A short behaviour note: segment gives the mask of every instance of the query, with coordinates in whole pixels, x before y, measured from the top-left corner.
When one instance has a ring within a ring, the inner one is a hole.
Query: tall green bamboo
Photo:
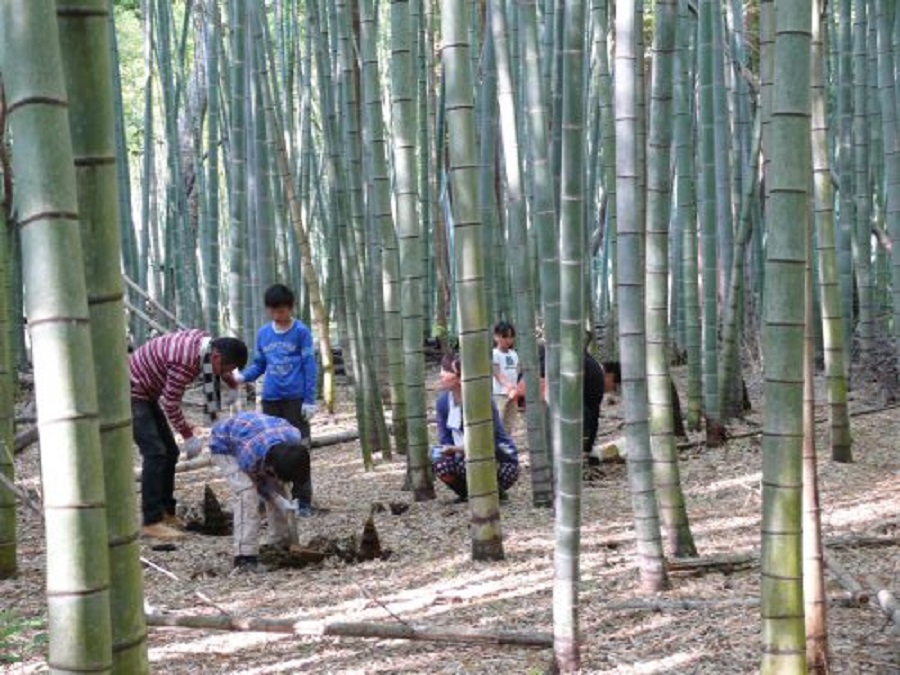
[[[753,200],[757,192],[758,178],[758,160],[762,131],[761,111],[757,111],[754,122],[750,156],[748,158],[748,167],[744,170],[747,176],[747,181],[743,182],[743,194],[738,198],[742,205],[738,221],[738,231],[734,241],[733,262],[729,272],[729,278],[722,322],[722,358],[719,365],[719,380],[723,398],[734,397],[734,393],[730,391],[734,380],[742,380],[738,355],[741,342],[741,311],[744,292],[746,251],[751,238],[753,222],[752,215]],[[736,415],[742,406],[742,396],[730,401],[730,405],[736,406],[732,413]]]
[[[824,59],[821,30],[821,14],[824,10],[825,0],[818,0],[813,19],[813,54],[811,60],[812,134],[813,185],[818,254],[819,287],[823,326],[822,330],[826,377],[826,388],[829,407],[832,458],[836,461],[850,461],[852,456],[850,426],[847,401],[847,383],[845,371],[842,324],[844,320],[841,306],[842,298],[840,293],[838,263],[835,247],[835,225],[834,221],[831,168],[829,160],[825,87],[823,68]]]
[[[561,153],[559,252],[560,286],[560,420],[559,447],[555,449],[555,527],[553,609],[554,654],[556,666],[561,673],[577,672],[580,668],[580,646],[578,632],[578,600],[581,512],[584,361],[584,214],[585,147],[584,142],[584,2],[574,0],[564,4],[561,81],[562,107],[558,125],[562,127]]]
[[[426,500],[435,497],[428,458],[428,432],[426,418],[423,343],[424,321],[422,314],[422,281],[425,273],[421,268],[421,240],[417,204],[416,142],[415,110],[412,98],[413,86],[413,67],[410,50],[409,0],[391,0],[391,95],[395,211],[401,270],[401,297],[404,358],[409,444],[407,459],[411,481],[416,500]]]
[[[231,34],[230,71],[231,90],[229,94],[230,101],[229,158],[230,185],[229,198],[229,234],[228,285],[228,316],[227,329],[234,335],[243,336],[246,328],[244,318],[246,300],[245,283],[245,240],[247,228],[247,196],[246,181],[247,169],[246,144],[247,128],[246,101],[248,97],[247,57],[247,17],[246,4],[240,0],[229,0]]]
[[[47,0],[17,0],[0,4],[0,66],[7,89],[10,134],[16,143],[11,165],[16,177],[17,224],[21,228],[26,304],[33,355],[41,454],[47,557],[46,576],[50,642],[47,663],[53,672],[110,672],[112,663],[107,522],[90,317],[83,265],[77,190],[55,4]],[[116,347],[124,360],[124,340]],[[115,194],[108,195],[109,203],[116,205]]]
[[[143,33],[143,50],[142,57],[144,70],[143,91],[144,98],[143,119],[143,137],[141,215],[141,233],[139,249],[141,259],[136,280],[141,287],[147,289],[151,296],[156,297],[156,282],[157,276],[153,268],[153,259],[151,254],[152,208],[153,203],[152,194],[154,170],[154,144],[153,63],[153,32],[154,0],[142,0],[142,13],[144,18]]]
[[[478,199],[474,107],[467,27],[468,23],[468,4],[462,0],[441,0],[441,26],[444,43],[442,57],[445,72],[449,162],[455,242],[455,278],[462,371],[463,415],[465,422],[465,448],[470,514],[471,557],[476,560],[498,560],[503,558],[503,543],[500,525],[498,491],[494,452],[491,388],[492,375],[490,357],[486,347],[490,338],[489,323],[483,278],[485,265],[478,206]]]
[[[206,6],[210,18],[206,26],[207,82],[208,89],[206,186],[207,212],[203,222],[205,243],[201,259],[204,281],[204,300],[207,312],[207,326],[211,334],[216,335],[220,334],[220,311],[219,307],[220,291],[219,219],[220,197],[219,187],[220,183],[219,147],[220,141],[220,91],[219,45],[221,40],[221,20],[218,4],[215,0],[210,0]]]
[[[684,347],[687,358],[687,385],[686,422],[689,429],[696,430],[700,428],[702,411],[702,358],[700,321],[696,194],[695,189],[694,136],[692,120],[693,81],[691,63],[691,35],[695,33],[693,22],[689,13],[687,0],[679,0],[678,61],[676,81],[675,139],[677,184],[676,189],[678,228],[682,238],[682,269],[683,282],[681,290],[683,294],[682,310],[685,326],[685,338]]]
[[[508,223],[511,258],[520,262],[510,266],[515,300],[518,349],[526,386],[528,422],[528,442],[532,479],[532,496],[534,505],[546,506],[552,502],[551,474],[547,452],[543,410],[537,369],[538,357],[533,328],[536,312],[531,266],[522,263],[527,257],[527,242],[526,219],[514,84],[507,37],[507,22],[502,0],[490,0],[491,38],[494,44],[498,83],[497,90],[508,202]]]
[[[660,531],[660,523],[653,481],[653,465],[648,424],[648,400],[646,376],[645,324],[643,304],[643,266],[641,258],[641,243],[646,225],[639,217],[638,201],[644,198],[638,187],[636,116],[637,112],[637,70],[643,62],[636,50],[637,41],[635,19],[636,0],[618,0],[616,7],[616,31],[615,68],[617,85],[615,91],[616,152],[618,215],[617,253],[618,257],[617,283],[619,298],[619,337],[622,360],[622,380],[623,396],[627,402],[625,427],[628,473],[637,542],[641,587],[648,591],[658,591],[667,587],[668,582]]]
[[[840,55],[839,71],[837,76],[839,128],[840,139],[839,148],[840,203],[837,235],[838,259],[840,279],[842,322],[842,347],[844,354],[845,375],[849,382],[854,315],[854,300],[852,254],[852,236],[855,220],[853,135],[853,55],[852,0],[839,0],[839,33]]]
[[[893,242],[900,242],[900,138],[897,91],[895,76],[898,56],[895,52],[895,44],[890,42],[891,30],[900,27],[900,10],[893,6],[896,26],[891,25],[887,4],[882,0],[877,0],[878,44],[878,70],[879,98],[882,116],[887,207],[886,212],[886,228]],[[900,247],[894,246],[891,253],[891,281],[893,304],[893,333],[895,344],[900,344]]]
[[[142,571],[139,554],[136,499],[133,484],[134,455],[131,428],[130,387],[126,351],[122,281],[120,259],[114,117],[109,23],[104,15],[110,5],[106,0],[56,0],[65,77],[69,99],[69,119],[75,163],[88,298],[98,399],[101,403],[99,419],[106,501],[116,507],[106,510],[109,551],[113,670],[125,673],[149,672],[143,604]]]
[[[677,0],[657,0],[654,18],[653,64],[647,165],[646,272],[647,380],[650,436],[655,484],[666,545],[675,556],[694,556],[696,551],[691,533],[681,483],[673,429],[673,407],[669,368],[670,340],[668,328],[669,294],[669,229],[671,196],[670,169],[670,149],[672,141],[672,122],[673,70],[675,62]]]
[[[874,333],[874,324],[872,300],[871,247],[871,225],[872,185],[870,181],[870,157],[869,138],[870,134],[869,89],[866,0],[855,0],[854,24],[853,85],[854,100],[853,105],[854,180],[855,215],[854,264],[858,297],[860,346],[864,356],[870,354]]]
[[[497,84],[494,43],[490,40],[483,42],[482,57],[483,69],[480,86],[476,96],[476,108],[479,173],[478,178],[478,191],[484,250],[491,253],[486,259],[484,284],[488,307],[488,316],[494,319],[508,316],[504,288],[507,268],[498,264],[495,255],[498,240],[502,237],[502,227],[498,202],[496,166],[497,110]]]
[[[810,0],[784,0],[776,4],[774,71],[777,75],[773,87],[771,134],[771,164],[767,179],[770,184],[763,347],[766,405],[764,418],[762,500],[761,601],[763,650],[760,670],[763,674],[806,671],[802,563],[801,506],[803,421],[804,270],[806,253],[806,226],[809,216],[809,187],[811,171],[810,124],[810,69],[812,4]]]
[[[805,305],[803,369],[803,442],[802,495],[803,519],[802,523],[803,583],[807,671],[824,675],[830,671],[828,664],[827,603],[824,579],[824,562],[819,491],[818,487],[815,412],[815,379],[814,360],[815,356],[813,252],[813,225],[811,218],[807,220],[806,245],[807,252],[804,274],[804,301]],[[813,2],[811,69],[822,71],[821,1]],[[811,72],[811,90],[813,99],[821,97],[821,91],[814,91],[817,75]]]
[[[699,122],[699,153],[702,165],[702,187],[700,203],[700,220],[702,233],[703,287],[702,318],[703,352],[703,401],[706,424],[707,443],[717,445],[720,441],[717,428],[720,423],[721,411],[718,381],[718,305],[717,298],[718,278],[717,245],[716,238],[719,194],[716,187],[715,101],[713,25],[719,13],[715,9],[716,0],[699,0],[698,56],[699,94],[698,100]]]
[[[379,70],[376,48],[377,42],[377,28],[373,0],[360,0],[361,57],[363,69],[363,90],[365,97],[365,123],[369,130],[369,147],[372,157],[373,199],[371,207],[379,229],[382,245],[382,262],[381,281],[385,314],[384,318],[392,412],[393,434],[398,452],[406,455],[409,442],[406,417],[407,404],[404,381],[403,344],[400,293],[400,264],[391,206],[390,182],[388,172]]]
[[[608,271],[601,275],[602,290],[601,296],[609,299],[603,303],[604,313],[604,352],[609,359],[615,359],[619,353],[617,336],[618,332],[618,305],[615,280],[616,276],[616,241],[617,219],[615,118],[613,111],[613,84],[609,66],[609,56],[606,36],[609,32],[610,22],[609,16],[611,3],[606,0],[602,0],[599,20],[601,24],[600,29],[603,39],[598,51],[600,115],[603,171],[603,182],[606,193],[606,218],[604,236],[607,241],[604,250],[604,258]]]
[[[14,388],[16,375],[13,354],[13,327],[11,319],[11,284],[12,276],[11,261],[12,233],[10,229],[8,209],[11,205],[11,195],[6,192],[11,183],[5,156],[5,99],[2,82],[0,80],[0,474],[10,481],[14,481]],[[0,579],[13,578],[17,572],[16,519],[16,498],[10,491],[0,484]]]
[[[525,71],[524,82],[528,127],[529,154],[531,158],[534,185],[533,228],[537,233],[540,264],[541,313],[544,319],[544,334],[546,349],[545,361],[548,401],[552,417],[558,415],[560,289],[559,260],[559,247],[557,233],[553,178],[551,172],[548,110],[539,67],[543,56],[539,53],[536,9],[533,0],[519,0],[520,18],[522,23],[524,63]]]

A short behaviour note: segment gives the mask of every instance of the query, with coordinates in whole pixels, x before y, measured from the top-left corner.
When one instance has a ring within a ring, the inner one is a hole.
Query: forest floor
[[[393,551],[389,559],[350,565],[332,559],[300,570],[282,569],[261,575],[231,575],[231,538],[191,534],[172,552],[159,552],[142,542],[142,555],[178,576],[178,583],[151,568],[145,571],[146,600],[158,611],[197,615],[218,613],[194,595],[197,588],[222,609],[239,617],[284,617],[394,623],[401,621],[441,626],[551,631],[552,616],[553,513],[532,507],[527,469],[501,509],[506,561],[487,564],[470,561],[466,505],[453,505],[449,491],[439,485],[436,501],[412,504],[404,514],[379,513],[375,518],[382,546]],[[610,462],[583,489],[580,616],[584,673],[756,673],[760,650],[759,569],[757,565],[672,574],[672,590],[651,598],[640,594],[625,464]],[[549,650],[426,642],[219,632],[173,628],[151,628],[148,649],[154,671],[170,673],[543,673],[551,660]],[[893,546],[829,548],[829,554],[862,582],[900,591],[900,408],[852,418],[855,463],[841,465],[827,460],[827,422],[819,423],[820,477],[824,537],[868,534],[894,538]],[[713,450],[700,445],[681,451],[681,471],[694,537],[702,557],[758,552],[760,524],[761,436],[748,434]],[[374,502],[411,502],[410,493],[401,491],[404,476],[403,461],[381,462],[370,473],[363,470],[357,442],[313,450],[315,503],[329,511],[300,522],[300,541],[319,535],[338,537],[359,534]],[[0,656],[19,662],[0,667],[1,672],[28,673],[45,671],[46,610],[43,601],[44,548],[41,520],[22,508],[20,519],[20,576],[0,583]],[[875,605],[849,607],[832,604],[828,614],[833,673],[900,674],[900,638]],[[182,505],[197,506],[209,484],[228,508],[228,488],[211,468],[178,475],[176,494]],[[313,424],[314,437],[355,426],[351,403],[345,389],[336,415],[318,415]],[[750,374],[747,386],[755,408],[741,421],[728,426],[732,436],[761,430],[760,374]],[[39,489],[38,453],[32,448],[17,457],[18,484],[31,490]],[[621,435],[622,404],[605,399],[600,439]],[[627,603],[655,601],[703,600],[699,608],[656,610],[626,607]],[[878,396],[862,388],[852,394],[851,411],[879,408]],[[825,577],[831,596],[843,593],[833,575]],[[522,419],[517,434],[526,466]],[[817,406],[817,419],[827,420],[827,406]],[[13,629],[4,637],[2,621]],[[431,365],[432,389],[437,370]]]

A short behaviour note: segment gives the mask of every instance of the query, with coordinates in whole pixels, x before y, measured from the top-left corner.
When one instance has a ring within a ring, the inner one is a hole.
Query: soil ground
[[[450,493],[440,485],[436,501],[412,504],[403,515],[381,512],[374,517],[383,547],[393,551],[389,559],[348,565],[333,559],[298,570],[278,570],[262,575],[231,575],[231,538],[191,534],[172,552],[159,552],[142,543],[142,555],[178,576],[179,583],[150,568],[145,571],[146,601],[158,611],[189,614],[218,613],[194,595],[197,588],[222,609],[237,616],[321,619],[550,631],[552,619],[553,513],[531,507],[529,473],[526,469],[501,510],[506,561],[488,564],[470,561],[467,506],[453,504]],[[731,602],[759,598],[759,567],[672,575],[672,590],[658,596],[658,600],[707,600],[702,609],[653,611],[622,607],[633,599],[654,600],[639,594],[632,518],[625,465],[608,462],[583,491],[580,612],[584,673],[756,673],[761,639],[758,607]],[[542,673],[548,669],[550,651],[409,641],[318,638],[176,629],[150,629],[149,654],[155,673]],[[838,464],[828,460],[827,423],[819,424],[820,474],[824,536],[869,534],[895,537],[893,547],[829,549],[831,555],[863,582],[900,592],[900,409],[853,417],[854,464]],[[759,435],[735,439],[716,449],[697,447],[682,451],[681,471],[693,531],[701,556],[756,552],[759,543],[761,456]],[[300,541],[316,536],[344,537],[360,533],[373,502],[411,502],[411,494],[402,491],[403,461],[380,462],[373,472],[364,472],[357,442],[313,450],[315,502],[328,512],[300,522]],[[44,548],[41,520],[22,508],[20,518],[20,576],[0,583],[0,619],[14,628],[6,639],[0,624],[0,651],[10,664],[0,666],[2,673],[42,673],[46,619],[43,598]],[[852,608],[833,605],[828,611],[833,673],[900,674],[900,636],[874,605]],[[186,508],[200,505],[207,484],[229,505],[228,489],[211,468],[177,475],[177,497]],[[318,415],[312,434],[321,435],[355,426],[350,398],[345,390],[335,416]],[[747,379],[754,408],[741,422],[728,425],[732,435],[761,429],[759,375]],[[18,484],[38,491],[38,454],[33,448],[17,457]],[[622,405],[606,400],[600,430],[607,439],[620,434]],[[850,410],[878,408],[878,395],[855,391]],[[826,578],[828,592],[837,597],[843,591],[831,575]],[[524,468],[529,464],[521,424],[518,431]],[[817,418],[827,420],[827,406],[817,406]]]

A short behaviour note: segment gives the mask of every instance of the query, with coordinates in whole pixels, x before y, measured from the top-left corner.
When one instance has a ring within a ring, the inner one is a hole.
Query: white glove
[[[304,403],[301,407],[301,411],[306,420],[310,421],[317,412],[317,405],[314,403],[310,404]]]
[[[276,507],[284,514],[292,513],[296,515],[298,508],[298,504],[296,500],[294,501],[289,500],[283,496],[276,494],[273,500]]]
[[[185,441],[183,445],[183,449],[188,460],[193,459],[201,453],[203,447],[203,443],[202,439],[196,436],[193,436]]]
[[[237,403],[240,397],[240,392],[238,389],[234,389],[223,387],[221,391],[221,404],[222,408],[227,408]]]
[[[235,382],[239,384],[243,383],[245,381],[244,376],[240,371],[236,370],[232,372],[232,377]]]

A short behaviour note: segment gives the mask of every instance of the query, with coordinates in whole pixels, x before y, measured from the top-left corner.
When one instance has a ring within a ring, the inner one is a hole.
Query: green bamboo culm
[[[776,4],[774,70],[778,75],[773,84],[771,135],[771,164],[767,178],[770,186],[763,343],[766,406],[764,418],[762,499],[761,600],[763,646],[760,673],[806,673],[804,611],[802,575],[801,503],[803,416],[804,276],[811,167],[810,107],[811,0],[784,0]]]
[[[531,266],[522,263],[527,257],[527,228],[514,84],[508,43],[506,14],[501,0],[491,0],[489,10],[498,81],[497,88],[500,123],[508,198],[508,225],[511,256],[518,263],[510,266],[516,313],[516,323],[519,327],[517,340],[526,387],[529,455],[531,459],[532,499],[535,506],[549,506],[552,502],[552,481],[546,444],[543,401],[540,395],[537,348],[533,329],[536,313]]]
[[[669,363],[670,340],[668,327],[669,239],[670,206],[671,202],[670,157],[672,141],[672,126],[673,68],[675,61],[677,0],[656,0],[653,63],[647,170],[646,305],[647,349],[647,379],[651,449],[653,456],[653,472],[666,544],[669,551],[678,556],[696,556],[696,551],[690,529],[681,482],[674,434],[672,390]]]
[[[11,282],[12,276],[11,259],[12,233],[9,228],[9,219],[7,209],[11,195],[6,195],[5,186],[11,184],[4,170],[5,163],[0,158],[0,474],[10,481],[14,481],[14,386],[16,376],[13,357],[13,328],[11,320]],[[16,497],[0,483],[0,580],[15,577],[17,570],[16,523]],[[0,153],[4,153],[4,124],[0,118]],[[2,82],[0,80],[0,110],[5,109]]]
[[[698,55],[699,95],[698,100],[699,122],[699,152],[702,168],[700,211],[703,263],[702,279],[703,283],[702,322],[703,358],[703,401],[706,424],[707,443],[710,443],[720,419],[720,403],[718,385],[718,306],[717,299],[718,277],[716,236],[717,200],[714,108],[715,104],[714,85],[713,24],[717,0],[699,0]]]
[[[130,391],[125,330],[118,226],[117,175],[114,133],[112,70],[107,0],[57,0],[57,12],[69,104],[69,118],[78,189],[78,206],[81,219],[85,277],[87,286],[98,400],[102,402],[99,421],[107,504],[114,504],[116,508],[106,510],[109,541],[110,587],[114,671],[125,673],[149,672],[143,604],[143,580],[139,552],[136,501],[133,480],[134,456],[131,425]]]
[[[824,79],[822,45],[821,41],[814,43],[814,54],[811,62],[812,90],[812,131],[813,183],[818,265],[820,302],[822,309],[822,331],[827,397],[829,409],[832,458],[837,461],[851,458],[851,439],[847,397],[847,380],[845,374],[841,301],[835,226],[831,167],[829,158],[825,83]],[[817,13],[823,11],[826,0],[817,0]]]
[[[684,348],[687,360],[687,390],[686,423],[690,430],[700,429],[702,410],[702,363],[700,313],[698,291],[698,257],[696,197],[695,184],[694,137],[692,120],[693,78],[690,65],[692,58],[690,36],[696,31],[688,10],[688,0],[679,0],[678,59],[676,86],[674,142],[676,155],[676,175],[677,225],[682,241],[682,284],[680,288],[682,309],[680,313],[684,318]]]
[[[107,520],[88,296],[83,267],[77,189],[55,5],[49,0],[16,0],[0,4],[0,67],[6,84],[10,132],[16,146],[11,165],[16,177],[16,218],[22,234],[23,273],[33,357],[41,452],[47,556],[46,574],[49,632],[48,666],[51,672],[111,672],[112,664]],[[114,190],[107,198],[111,205],[117,204]],[[115,215],[112,210],[113,237],[117,237]],[[124,360],[124,339],[117,346]],[[133,489],[133,477],[126,484]]]
[[[446,95],[449,161],[455,241],[455,278],[459,327],[467,480],[471,518],[470,531],[473,560],[499,560],[504,558],[494,449],[491,391],[492,370],[488,348],[490,333],[484,282],[484,252],[482,246],[482,224],[479,218],[477,181],[478,177],[470,47],[468,35],[468,4],[462,0],[441,0],[441,26],[444,43],[442,57],[446,82]]]
[[[394,182],[394,194],[396,209],[396,227],[400,258],[401,280],[401,304],[407,412],[407,429],[409,444],[407,459],[408,471],[415,499],[421,501],[434,498],[434,487],[428,457],[428,432],[426,418],[424,359],[422,347],[425,323],[423,314],[422,289],[424,274],[422,269],[421,240],[417,203],[416,140],[415,110],[412,95],[414,89],[413,64],[410,49],[411,40],[409,0],[391,0],[390,10],[391,32],[391,64],[390,68]]]
[[[616,7],[616,41],[615,56],[617,85],[615,91],[618,222],[617,244],[618,254],[617,281],[619,301],[619,337],[622,360],[622,378],[623,398],[627,401],[625,427],[628,475],[635,526],[642,590],[656,592],[669,586],[662,544],[658,509],[653,480],[653,464],[650,446],[644,331],[642,241],[645,227],[639,215],[644,210],[637,207],[644,195],[638,188],[639,173],[637,159],[637,69],[642,67],[642,59],[638,58],[636,33],[640,28],[635,19],[637,0],[618,0]]]
[[[384,321],[392,413],[393,435],[398,453],[407,455],[409,443],[406,416],[407,405],[404,378],[402,327],[400,295],[400,264],[391,206],[390,180],[388,172],[382,102],[377,51],[377,27],[373,0],[360,0],[361,55],[363,68],[362,80],[365,103],[364,121],[370,139],[372,175],[372,201],[373,217],[382,241],[382,293],[384,309]]]
[[[560,123],[562,127],[561,150],[559,253],[560,299],[560,352],[559,447],[555,449],[555,528],[553,607],[554,659],[560,673],[574,673],[580,670],[580,648],[578,630],[578,601],[581,512],[585,313],[584,290],[584,183],[585,179],[584,110],[584,3],[577,0],[565,3],[563,21],[562,105]]]

